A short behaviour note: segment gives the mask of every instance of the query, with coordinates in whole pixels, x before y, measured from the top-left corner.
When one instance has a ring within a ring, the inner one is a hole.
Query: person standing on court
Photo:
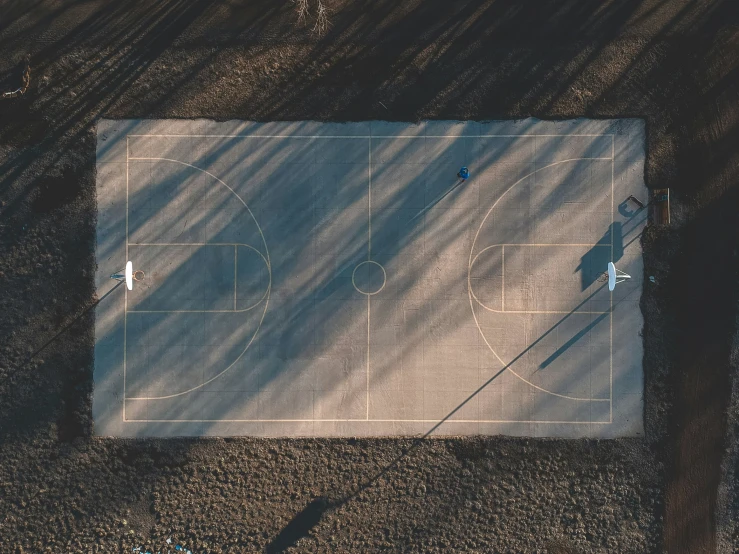
[[[469,171],[467,167],[463,166],[459,171],[457,175],[460,178],[464,181],[466,181],[469,177]]]

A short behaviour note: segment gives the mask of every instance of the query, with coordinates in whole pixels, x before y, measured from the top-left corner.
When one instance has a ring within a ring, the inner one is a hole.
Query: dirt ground
[[[721,554],[728,554],[736,551],[737,537],[739,533],[739,329],[734,337],[731,356],[732,389],[730,405],[728,410],[726,443],[727,449],[723,460],[722,471],[717,500],[717,513],[716,530],[717,552]]]
[[[726,441],[726,413],[731,395],[730,356],[737,313],[739,176],[739,17],[734,0],[487,0],[333,1],[330,31],[321,39],[297,24],[293,3],[270,0],[210,0],[114,1],[14,0],[4,3],[0,28],[0,91],[20,86],[25,56],[30,56],[31,86],[22,98],[0,99],[0,547],[7,552],[123,552],[140,545],[164,552],[168,536],[195,552],[645,552],[706,553],[716,551],[716,499]],[[658,281],[643,294],[646,440],[566,441],[494,438],[457,440],[284,440],[132,441],[91,439],[93,320],[89,313],[75,318],[94,302],[95,178],[95,120],[101,118],[315,119],[324,121],[600,117],[644,117],[648,128],[647,185],[672,189],[673,225],[668,229],[651,227],[643,238],[646,272]],[[739,549],[736,533],[727,540]]]

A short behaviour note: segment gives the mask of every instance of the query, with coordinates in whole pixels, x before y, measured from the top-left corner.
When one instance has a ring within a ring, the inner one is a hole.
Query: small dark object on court
[[[627,199],[630,200],[636,204],[639,208],[639,209],[643,209],[645,206],[645,204],[634,196],[633,195],[629,195]]]

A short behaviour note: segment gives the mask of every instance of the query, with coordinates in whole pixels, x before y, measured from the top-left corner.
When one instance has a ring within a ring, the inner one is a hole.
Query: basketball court
[[[522,436],[595,437],[642,435],[642,317],[639,305],[643,271],[640,238],[648,214],[628,197],[648,198],[644,182],[645,132],[642,120],[577,120],[553,122],[527,121],[322,124],[317,122],[99,121],[97,141],[97,289],[100,296],[117,284],[109,278],[131,261],[140,278],[130,291],[121,286],[97,306],[93,411],[97,436],[357,436],[505,434]],[[630,277],[610,292],[605,274],[609,261]],[[469,167],[470,178],[463,182],[455,175],[462,165]]]

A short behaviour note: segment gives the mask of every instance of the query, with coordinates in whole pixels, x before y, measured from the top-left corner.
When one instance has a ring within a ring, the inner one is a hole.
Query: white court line
[[[475,235],[469,257],[468,274],[468,294],[472,313],[481,336],[488,347],[493,354],[503,366],[515,376],[535,389],[548,394],[558,397],[576,401],[606,401],[611,402],[611,399],[598,399],[575,397],[559,394],[540,387],[529,381],[520,375],[510,367],[510,364],[506,364],[492,347],[482,330],[474,308],[471,281],[471,272],[473,261],[473,255],[478,237],[486,221],[497,205],[511,190],[524,180],[533,175],[535,176],[540,171],[560,164],[574,161],[591,160],[595,158],[572,158],[548,164],[524,176],[520,179],[512,184],[495,202],[488,211],[482,221]]]
[[[238,247],[234,244],[234,309],[235,312],[237,308],[237,251]]]
[[[174,423],[216,423],[220,422],[263,423],[323,423],[364,423],[368,424],[377,423],[440,423],[440,419],[373,419],[369,420],[363,419],[196,419],[179,420],[165,419],[137,419],[127,421],[133,423],[161,422]],[[608,425],[610,422],[534,420],[465,420],[452,419],[443,421],[441,425],[460,423],[488,423],[553,424],[575,424],[584,425],[597,424]]]
[[[581,134],[570,133],[566,134],[509,134],[491,135],[487,134],[451,135],[247,135],[233,134],[229,135],[221,134],[129,134],[128,137],[168,137],[191,138],[285,138],[308,139],[370,139],[374,138],[405,139],[448,138],[457,138],[461,139],[478,138],[517,138],[556,137],[600,137],[615,136],[612,134]],[[146,159],[144,158],[130,158],[133,159]]]
[[[366,381],[366,415],[365,419],[369,421],[370,387],[370,367],[371,363],[370,352],[371,322],[370,310],[371,306],[371,301],[369,293],[367,296],[367,326]],[[372,141],[370,136],[368,139],[368,262],[371,261],[372,221],[372,207],[371,203],[372,181]],[[354,272],[351,279],[354,280]]]
[[[130,313],[154,314],[161,313],[242,313],[250,310],[258,306],[263,301],[266,296],[266,292],[257,303],[247,309],[237,310],[230,309],[224,310],[147,310],[133,309],[127,311]]]
[[[126,422],[126,408],[125,404],[126,398],[126,368],[127,362],[126,358],[127,342],[127,286],[124,291],[124,308],[123,353],[123,408],[122,419]],[[129,139],[126,135],[126,204],[125,227],[125,253],[126,263],[128,263],[129,257],[128,247],[129,231]]]
[[[567,310],[557,311],[547,311],[525,310],[510,310],[500,311],[492,309],[481,302],[473,293],[473,296],[476,302],[483,308],[488,311],[496,313],[515,314],[538,314],[542,315],[547,314],[568,314],[572,312]],[[608,313],[607,311],[577,311],[576,314],[603,314]]]
[[[370,382],[370,324],[371,320],[370,315],[370,310],[371,296],[366,294],[367,298],[367,357],[366,380],[366,420],[369,420]]]
[[[606,247],[610,245],[602,243],[497,243],[489,246],[481,250],[477,255],[491,248],[498,246],[531,247],[596,247],[601,246]]]
[[[371,252],[372,230],[372,206],[371,202],[372,182],[372,159],[371,152],[372,148],[371,137],[368,141],[368,261],[371,261]]]
[[[268,263],[264,255],[257,248],[245,243],[221,242],[194,242],[190,243],[172,242],[132,242],[127,244],[131,246],[241,246],[252,249],[261,256],[266,263]]]
[[[613,290],[610,293],[610,351],[610,402],[609,421],[612,422],[613,418]],[[612,146],[612,165],[611,175],[612,179],[611,188],[611,209],[612,221],[610,230],[611,238],[611,261],[613,261],[614,241],[614,167],[615,145],[615,138],[612,134],[611,138]]]
[[[306,138],[319,139],[323,138],[346,139],[362,139],[366,138],[371,139],[373,135],[354,135],[356,136],[332,135],[200,135],[196,134],[190,135],[154,134],[140,135],[132,134],[126,136],[127,144],[127,204],[126,223],[128,224],[128,136],[139,137],[149,136],[156,137],[180,137],[184,138],[188,137],[239,138]],[[515,135],[511,134],[497,135],[376,135],[375,138],[388,138],[392,139],[401,138],[480,138],[515,137],[524,138],[549,137],[600,137],[611,136],[613,141],[613,135],[601,133],[595,134],[587,134],[567,133],[565,134],[537,134]],[[229,420],[224,419],[210,420],[205,419],[203,420],[131,420],[133,421],[148,422],[169,422],[176,423],[199,422],[275,422],[283,423],[288,422],[359,422],[363,421],[367,422],[367,419],[299,419],[259,420],[239,420],[241,419]],[[557,424],[607,424],[607,422],[552,421],[531,420],[477,420],[450,420],[444,423],[515,423]],[[369,421],[378,422],[438,423],[439,419],[423,420],[403,420],[379,419]],[[137,160],[165,160],[184,164],[212,175],[206,171],[177,160],[168,160],[164,158],[145,158],[129,158]],[[145,398],[139,398],[135,400],[168,398],[192,391],[186,391],[167,397]],[[605,160],[609,159],[613,162],[613,157],[609,158],[577,158],[582,159]],[[125,364],[124,366],[124,416],[125,414]],[[606,401],[610,399],[583,399],[581,400]],[[127,230],[126,247],[128,249],[128,228]],[[563,396],[547,391],[542,390],[556,396]],[[270,284],[271,282],[271,269],[267,261],[270,272]],[[556,162],[550,165],[555,165],[562,162]],[[369,348],[368,350],[368,365],[369,363]],[[612,383],[611,385],[611,398],[612,396]],[[368,322],[369,320],[369,308],[368,310]],[[187,243],[186,244],[191,245],[194,243]],[[368,336],[369,334],[369,324],[368,326]],[[369,396],[369,386],[368,388],[368,398]],[[369,380],[369,372],[367,376]],[[245,205],[250,212],[249,208]]]

